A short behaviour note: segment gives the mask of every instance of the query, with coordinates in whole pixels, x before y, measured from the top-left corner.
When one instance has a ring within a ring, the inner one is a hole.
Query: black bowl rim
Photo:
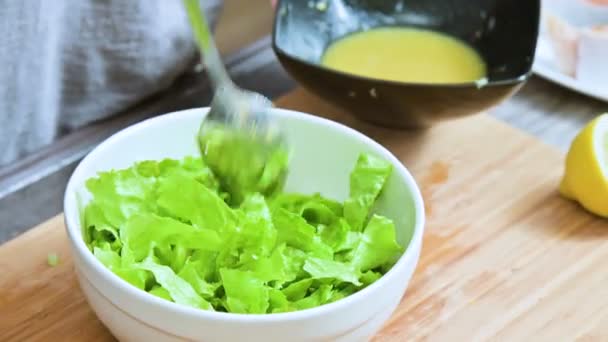
[[[477,81],[460,83],[427,83],[405,82],[362,76],[329,68],[318,63],[312,63],[296,55],[290,54],[281,48],[277,43],[277,29],[279,17],[276,12],[274,17],[271,38],[271,45],[276,55],[277,54],[313,68],[319,69],[327,73],[349,78],[359,81],[374,83],[387,86],[393,86],[431,88],[454,88],[463,89],[473,87],[480,89],[485,87],[502,86],[510,86],[520,84],[528,80],[533,74],[533,65],[535,60],[540,30],[540,0],[536,0],[539,16],[536,26],[534,30],[535,36],[533,47],[530,57],[530,66],[526,72],[516,77],[503,80],[490,81],[486,77]],[[279,9],[284,0],[278,0],[275,9]],[[483,79],[488,81],[483,84]]]

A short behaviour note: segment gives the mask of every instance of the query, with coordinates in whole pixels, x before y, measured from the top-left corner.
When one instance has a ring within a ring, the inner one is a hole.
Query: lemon
[[[595,214],[604,217],[608,217],[608,113],[599,116],[587,124],[578,134],[573,141],[566,156],[565,169],[564,175],[559,188],[560,192],[564,197],[577,201],[586,209]]]

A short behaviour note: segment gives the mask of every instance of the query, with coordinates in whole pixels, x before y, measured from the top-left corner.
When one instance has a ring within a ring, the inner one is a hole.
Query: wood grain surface
[[[448,122],[425,131],[407,132],[384,129],[361,123],[303,91],[299,90],[277,101],[279,106],[313,113],[342,122],[363,132],[387,146],[412,172],[420,185],[426,202],[428,220],[420,263],[401,304],[384,329],[375,337],[375,341],[462,341],[485,340],[508,341],[608,341],[608,270],[605,266],[608,255],[608,223],[586,213],[575,204],[562,199],[555,191],[562,172],[563,155],[559,151],[486,115]],[[105,341],[113,339],[91,312],[78,287],[73,270],[62,218],[59,216],[0,247],[0,341]],[[58,253],[61,263],[54,268],[47,265],[47,253]]]

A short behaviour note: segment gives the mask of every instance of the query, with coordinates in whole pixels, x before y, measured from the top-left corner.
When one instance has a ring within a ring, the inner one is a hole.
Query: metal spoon
[[[269,121],[267,113],[273,106],[271,101],[261,94],[242,89],[235,85],[229,76],[222,62],[208,25],[203,9],[199,5],[200,0],[183,0],[195,37],[203,56],[203,62],[209,75],[215,90],[209,113],[201,125],[199,135],[204,134],[209,125],[223,124],[228,127],[247,132],[254,137],[256,136],[267,142],[273,140],[280,139],[278,129]]]
[[[222,62],[203,12],[199,5],[199,0],[183,0],[193,32],[202,54],[204,63],[215,90],[209,113],[201,123],[198,134],[198,143],[206,163],[222,182],[224,187],[232,196],[228,201],[236,206],[250,193],[260,193],[264,195],[271,195],[283,185],[287,171],[287,153],[282,135],[275,120],[269,120],[268,111],[273,107],[270,100],[260,94],[241,89],[232,82]]]

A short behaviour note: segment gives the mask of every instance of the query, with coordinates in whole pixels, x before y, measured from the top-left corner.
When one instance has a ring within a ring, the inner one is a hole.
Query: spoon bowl
[[[199,0],[183,0],[193,32],[202,54],[204,64],[214,86],[215,92],[209,115],[202,120],[198,133],[198,144],[205,162],[216,175],[220,175],[224,182],[223,186],[235,196],[228,201],[235,205],[240,204],[247,192],[258,192],[262,194],[269,194],[279,187],[285,179],[288,155],[279,126],[269,119],[268,113],[272,108],[272,102],[261,94],[241,89],[232,82],[222,62],[215,44],[204,13],[200,7]],[[247,168],[240,167],[247,164]]]
[[[238,88],[229,77],[216,46],[204,12],[200,7],[199,0],[183,0],[184,5],[197,43],[201,51],[204,64],[215,89],[214,98],[212,102],[210,114],[202,122],[199,135],[204,134],[207,121],[212,121],[215,128],[219,123],[230,129],[243,130],[248,132],[253,136],[258,135],[265,140],[274,132],[269,131],[270,124],[266,112],[274,106],[269,99],[260,94]]]

